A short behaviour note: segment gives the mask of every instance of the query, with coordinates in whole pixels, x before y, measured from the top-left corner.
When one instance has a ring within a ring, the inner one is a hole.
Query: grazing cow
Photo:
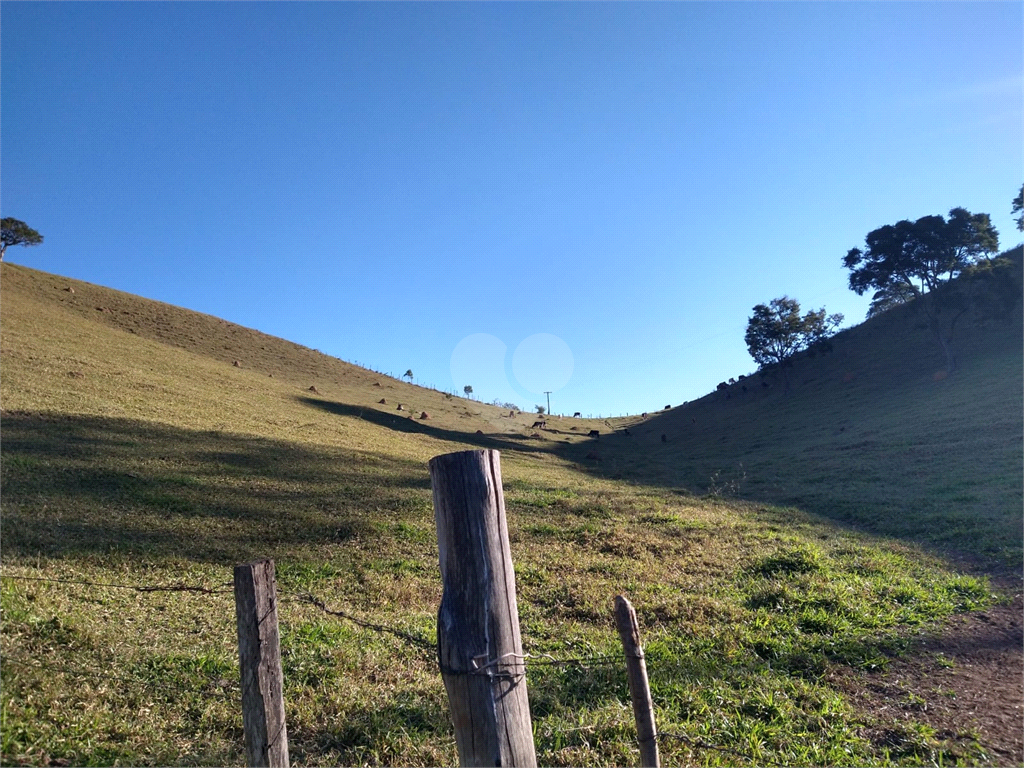
[[[664,410],[668,410],[671,409],[672,406],[670,405],[666,405],[664,408]]]
[[[661,436],[661,440],[663,443],[667,443],[667,438],[666,434],[663,433]]]
[[[581,412],[575,412],[574,414],[574,418],[581,418]]]
[[[377,402],[380,404],[387,404],[387,402],[385,398],[383,398]]]
[[[508,417],[512,419],[515,415],[515,411],[514,410],[510,410]]]
[[[589,432],[588,436],[590,437],[599,438],[600,434],[599,430],[594,429]]]
[[[546,429],[546,420],[541,420],[533,422],[531,429]]]
[[[405,410],[403,405],[402,404],[398,404],[396,410],[401,411]]]
[[[644,419],[646,419],[648,415],[646,412],[645,412],[641,414],[641,418]]]

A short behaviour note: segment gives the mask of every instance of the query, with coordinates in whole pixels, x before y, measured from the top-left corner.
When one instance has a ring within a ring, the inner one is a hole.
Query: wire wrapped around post
[[[443,594],[438,616],[438,661],[448,695],[461,766],[537,766],[526,685],[526,669],[519,626],[514,576],[505,513],[498,451],[478,450],[436,456],[429,462],[437,527]]]

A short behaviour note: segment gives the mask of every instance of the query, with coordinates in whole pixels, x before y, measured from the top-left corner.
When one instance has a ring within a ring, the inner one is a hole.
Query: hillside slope
[[[480,447],[538,449],[552,440],[578,439],[574,432],[560,437],[530,429],[537,416],[524,412],[511,417],[507,410],[404,382],[284,340],[216,318],[110,289],[5,263],[0,280],[0,348],[7,381],[2,406],[6,411],[50,409],[108,416],[126,415],[159,419],[189,404],[199,391],[219,391],[220,418],[196,411],[196,424],[214,420],[224,430],[264,432],[260,419],[284,406],[293,429],[321,421],[325,413],[359,422],[369,446],[395,432],[418,434],[430,439],[467,441]],[[578,420],[577,430],[609,429],[604,421]],[[200,412],[212,406],[197,400]]]
[[[943,354],[913,306],[898,307],[835,336],[830,354],[798,355],[790,372],[792,390],[786,394],[778,371],[754,376],[637,424],[603,444],[600,464],[591,461],[591,472],[764,502],[788,504],[868,530],[982,557],[985,563],[1021,568],[1022,457],[1024,434],[1024,334],[1020,300],[1007,318],[962,322],[954,339],[960,369],[946,378]],[[1021,297],[1022,248],[1004,254],[1013,262],[1013,290]],[[566,455],[582,460],[582,449],[567,449]]]
[[[885,323],[868,324],[839,338],[832,356],[798,363],[789,398],[772,389],[718,393],[643,421],[551,419],[547,430],[533,430],[533,418],[407,384],[224,321],[10,264],[0,265],[0,400],[2,516],[0,763],[9,764],[237,765],[243,761],[231,573],[234,564],[271,556],[277,567],[289,748],[294,765],[451,765],[457,757],[434,646],[440,583],[427,460],[436,454],[479,447],[499,448],[525,651],[564,662],[531,664],[529,686],[540,764],[619,765],[636,762],[620,648],[609,610],[613,596],[626,591],[641,615],[661,730],[680,736],[661,745],[664,763],[750,764],[932,764],[1020,762],[1020,705],[997,696],[989,710],[1010,726],[992,731],[974,703],[959,732],[938,732],[929,719],[947,697],[932,685],[916,689],[898,711],[865,709],[854,675],[875,675],[926,629],[957,613],[996,608],[991,585],[915,545],[957,543],[992,564],[1019,548],[1020,486],[1020,318],[1004,339],[1000,326],[973,329],[961,376],[937,384],[930,378],[932,359],[923,346],[893,347]],[[864,534],[865,529],[900,535],[901,541]],[[973,450],[971,470],[954,474]]]

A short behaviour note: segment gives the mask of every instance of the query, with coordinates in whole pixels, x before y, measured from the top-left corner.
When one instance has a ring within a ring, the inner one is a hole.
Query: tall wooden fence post
[[[270,559],[234,566],[234,587],[239,645],[244,737],[247,765],[251,767],[287,768],[289,761],[283,694],[283,679],[280,654],[274,562]]]
[[[537,766],[527,692],[512,561],[510,552],[500,470],[500,453],[495,450],[475,450],[436,456],[429,463],[438,536],[443,592],[438,618],[438,652],[441,671],[449,699],[461,766]]]
[[[620,595],[615,598],[615,617],[627,664],[628,681],[636,724],[642,765],[646,768],[658,768],[660,764],[652,701],[644,656],[640,641],[638,621],[633,607],[624,595]]]

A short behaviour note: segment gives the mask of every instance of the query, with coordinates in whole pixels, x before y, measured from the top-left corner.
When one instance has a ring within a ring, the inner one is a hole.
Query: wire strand
[[[138,678],[131,678],[109,674],[98,670],[86,668],[73,668],[66,665],[50,664],[44,662],[32,661],[5,653],[0,660],[0,665],[9,664],[30,668],[62,673],[110,682],[119,682],[164,688],[172,688],[185,692],[218,693],[227,697],[227,690],[231,689],[238,691],[239,685],[225,679],[210,681],[203,688],[199,688],[166,681],[149,681]],[[212,684],[213,690],[208,690]]]
[[[226,594],[233,593],[233,589],[213,589],[204,587],[180,584],[170,585],[135,585],[93,582],[81,580],[73,580],[44,577],[38,577],[20,576],[0,573],[0,578],[30,581],[38,581],[112,588],[129,589],[144,593],[153,592],[194,592],[206,594]],[[234,585],[230,581],[222,586]]]

